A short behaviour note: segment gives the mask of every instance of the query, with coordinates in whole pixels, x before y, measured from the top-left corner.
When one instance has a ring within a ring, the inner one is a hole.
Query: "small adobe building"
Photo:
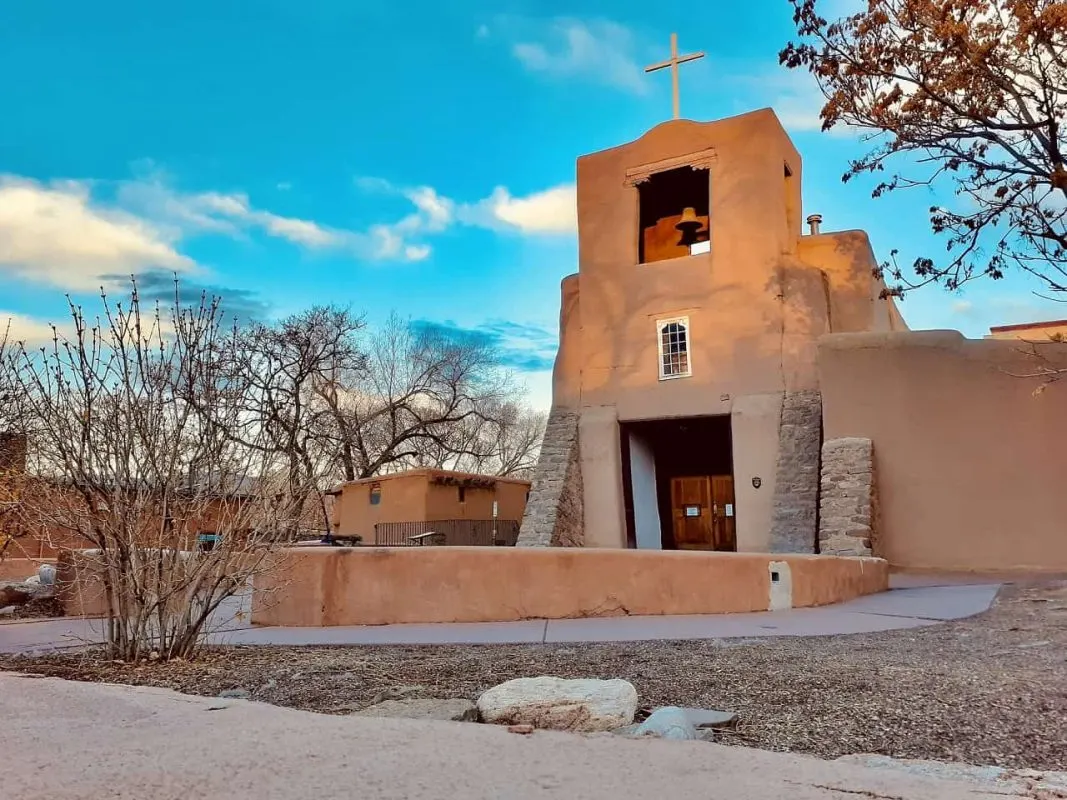
[[[1053,320],[1055,321],[1033,322],[990,327],[990,334],[985,338],[998,339],[1009,339],[1038,342],[1064,340],[1067,336],[1067,320]]]
[[[553,406],[518,544],[528,547],[564,546],[883,556],[896,566],[939,569],[1067,568],[1067,496],[1059,483],[1067,468],[1067,422],[1048,392],[1035,398],[1026,358],[1015,341],[966,340],[956,331],[911,332],[875,271],[878,263],[864,231],[824,232],[818,214],[803,215],[801,157],[772,109],[764,109],[709,123],[677,119],[658,125],[633,142],[577,159],[578,272],[562,280],[559,349],[553,373]],[[1067,367],[1067,344],[1038,344],[1040,358]]]
[[[514,544],[532,483],[520,479],[464,473],[434,469],[414,469],[344,483],[335,490],[331,524],[333,536],[340,538],[360,537],[364,545],[405,545],[414,543],[410,539],[431,532],[445,532],[448,544]]]

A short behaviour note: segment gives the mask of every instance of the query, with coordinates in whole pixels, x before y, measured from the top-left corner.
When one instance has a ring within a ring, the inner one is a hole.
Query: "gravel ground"
[[[1036,769],[1067,769],[1067,582],[1006,586],[991,611],[972,619],[915,630],[831,637],[611,644],[420,647],[212,648],[195,662],[132,665],[103,661],[93,654],[0,659],[0,668],[82,680],[162,686],[193,694],[215,695],[224,690],[247,689],[255,700],[326,713],[347,714],[384,699],[408,697],[475,697],[486,688],[515,677],[549,674],[564,677],[626,678],[636,686],[645,708],[669,703],[739,711],[743,724],[727,741],[766,749],[797,751],[830,758],[852,753],[879,753],[902,758],[921,758]]]

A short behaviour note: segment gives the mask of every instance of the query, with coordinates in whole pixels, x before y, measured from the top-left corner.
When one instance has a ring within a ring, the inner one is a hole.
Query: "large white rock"
[[[487,690],[478,698],[477,705],[482,721],[495,724],[529,724],[539,729],[590,732],[609,731],[632,723],[637,709],[638,695],[632,684],[620,679],[604,680],[582,679],[571,680],[552,677],[537,677],[511,680]]]

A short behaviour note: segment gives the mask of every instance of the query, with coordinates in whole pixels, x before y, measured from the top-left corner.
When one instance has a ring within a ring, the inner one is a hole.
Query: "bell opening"
[[[710,174],[709,169],[696,169],[686,166],[654,174],[638,187],[640,204],[639,263],[647,263],[688,256],[693,252],[693,246],[709,240]]]

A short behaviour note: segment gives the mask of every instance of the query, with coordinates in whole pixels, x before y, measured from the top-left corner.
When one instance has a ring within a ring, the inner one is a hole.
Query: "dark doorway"
[[[645,549],[679,549],[736,550],[736,519],[733,489],[731,417],[724,415],[626,423],[620,424],[621,432],[624,495],[629,546]]]

